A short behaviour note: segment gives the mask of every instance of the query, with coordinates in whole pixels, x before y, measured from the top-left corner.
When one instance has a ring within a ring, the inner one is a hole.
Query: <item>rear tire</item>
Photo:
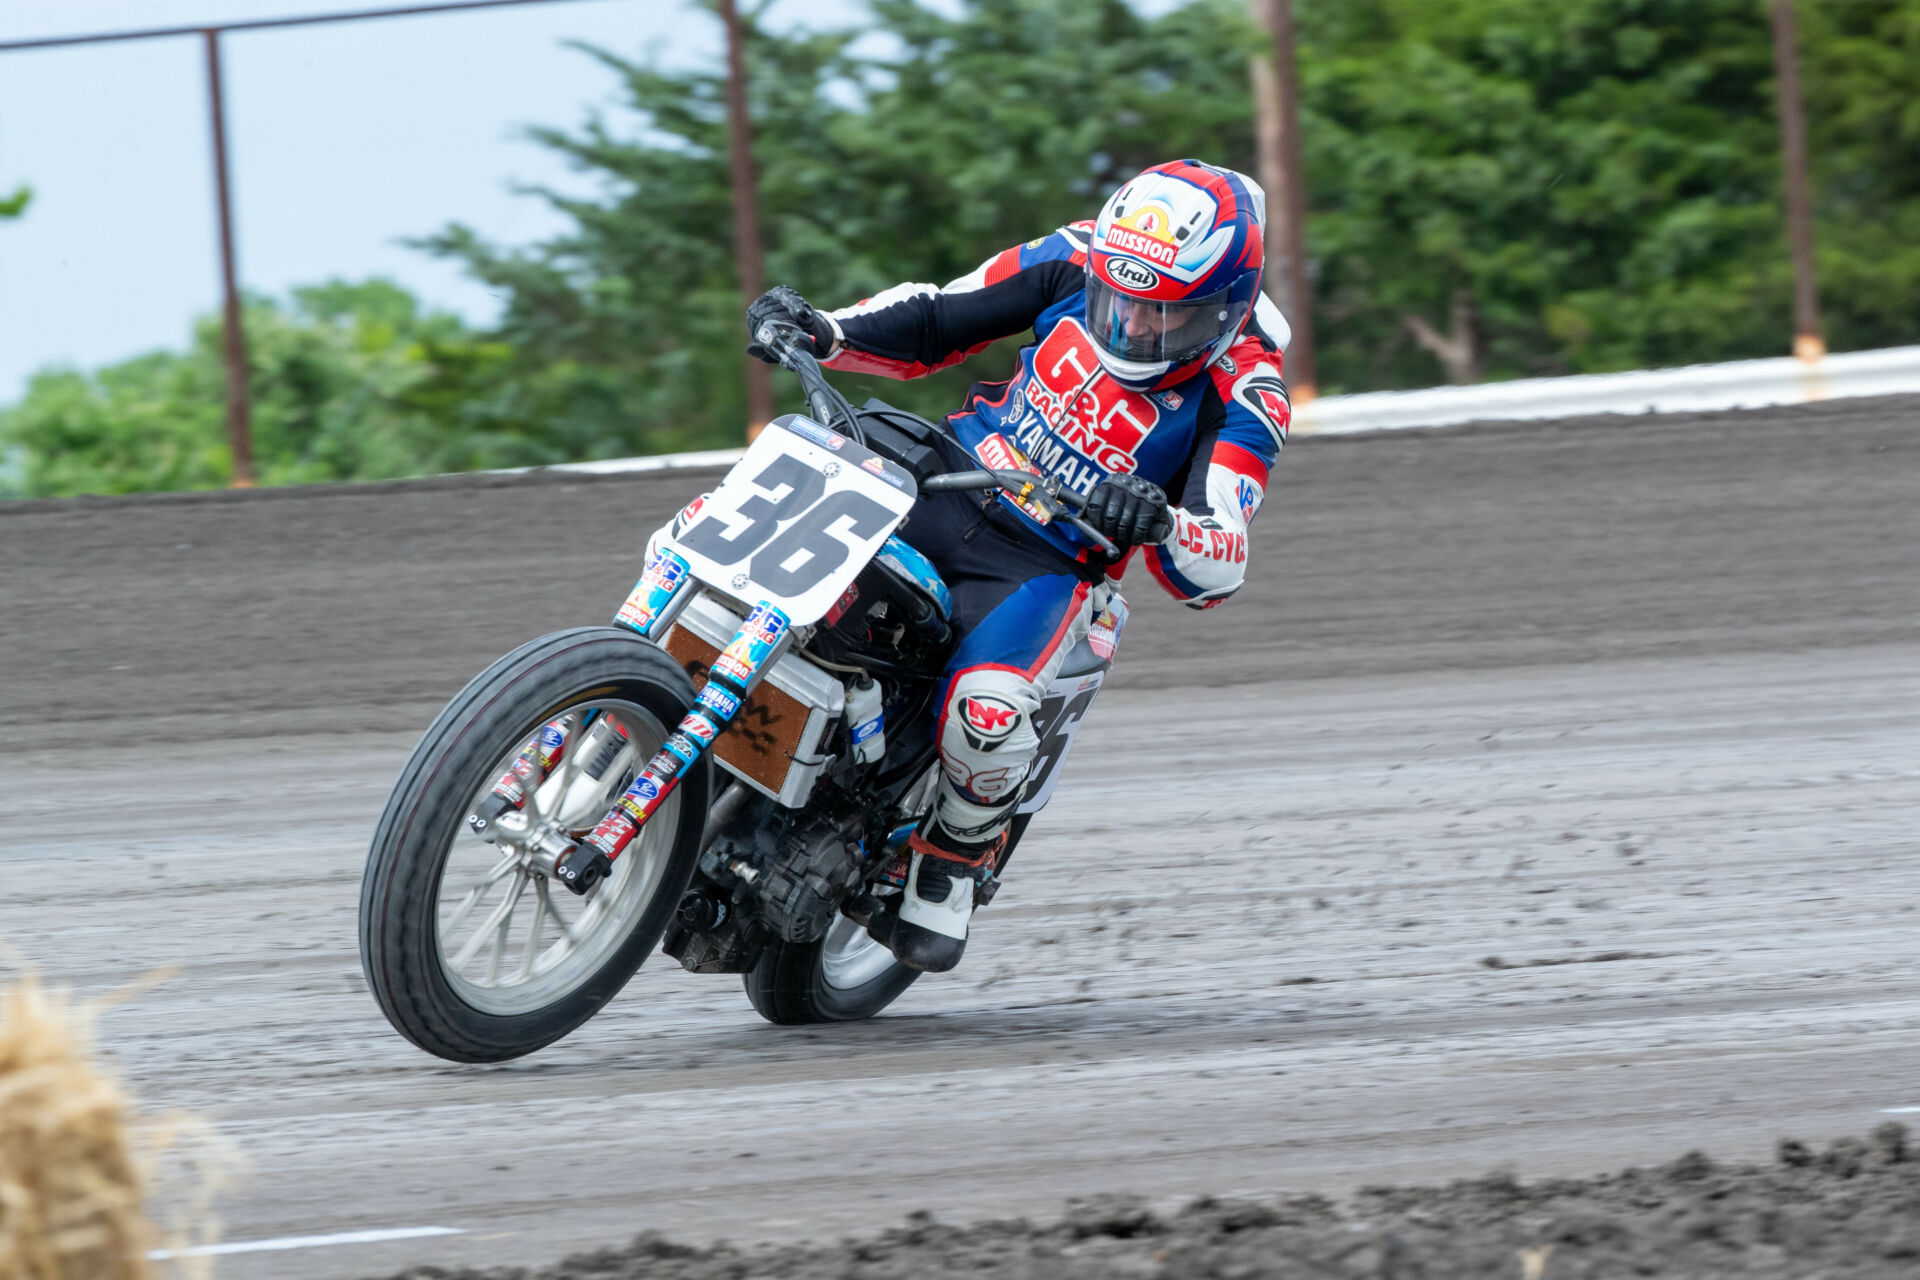
[[[884,945],[872,939],[862,927],[843,916],[837,916],[825,939],[810,943],[770,942],[755,967],[743,976],[746,993],[754,1008],[768,1021],[778,1025],[798,1025],[865,1020],[879,1014],[921,975],[894,958]]]
[[[803,1025],[864,1020],[876,1016],[902,994],[923,972],[900,963],[887,948],[848,918],[837,915],[825,938],[813,943],[768,942],[754,968],[742,976],[746,993],[756,1012],[775,1025]],[[1031,813],[1015,817],[999,865],[1004,868],[1031,821]]]
[[[658,878],[624,927],[628,930],[602,961],[543,1007],[507,1012],[485,1012],[459,995],[442,959],[438,914],[443,871],[470,802],[504,754],[554,716],[585,702],[615,698],[638,707],[669,730],[695,700],[687,674],[659,647],[622,628],[596,627],[560,631],[530,642],[497,661],[456,696],[424,734],[395,785],[373,839],[360,900],[360,942],[364,971],[374,998],[395,1029],[424,1051],[458,1062],[497,1062],[530,1053],[572,1032],[615,996],[658,943],[694,871],[711,792],[711,764],[703,759],[676,787],[675,825]]]

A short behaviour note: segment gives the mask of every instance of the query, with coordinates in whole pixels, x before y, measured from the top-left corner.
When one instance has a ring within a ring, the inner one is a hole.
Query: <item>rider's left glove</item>
[[[747,307],[746,318],[750,339],[746,353],[769,364],[778,364],[777,358],[759,342],[756,336],[762,326],[770,321],[794,325],[807,334],[813,345],[815,358],[824,359],[830,354],[838,335],[831,321],[808,303],[797,291],[786,285],[779,285],[764,293]]]
[[[1133,546],[1163,541],[1173,530],[1173,518],[1163,489],[1131,473],[1109,476],[1093,489],[1084,511],[1084,518],[1125,552]]]

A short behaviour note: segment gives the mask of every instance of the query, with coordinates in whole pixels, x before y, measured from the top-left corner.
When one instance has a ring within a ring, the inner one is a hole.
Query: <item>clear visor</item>
[[[1162,362],[1180,363],[1195,357],[1212,347],[1224,334],[1237,329],[1247,310],[1247,302],[1230,302],[1225,289],[1201,299],[1158,301],[1141,299],[1117,290],[1089,272],[1087,279],[1087,308],[1089,331],[1109,354],[1120,360],[1146,364]]]

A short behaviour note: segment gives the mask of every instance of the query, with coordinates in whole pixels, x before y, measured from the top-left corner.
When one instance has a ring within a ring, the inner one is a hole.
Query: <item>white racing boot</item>
[[[905,965],[928,972],[945,972],[954,968],[963,957],[978,887],[991,875],[1006,841],[1006,823],[998,821],[985,838],[965,842],[950,838],[936,819],[909,840],[910,866],[889,941],[897,958]]]
[[[992,879],[1000,863],[1011,823],[1040,743],[1033,722],[1044,688],[1088,622],[1087,607],[1081,601],[1063,640],[1036,679],[1004,667],[983,666],[956,675],[949,691],[939,741],[942,770],[931,815],[909,841],[910,862],[897,913],[886,941],[902,964],[929,972],[951,971],[963,956],[978,889]]]

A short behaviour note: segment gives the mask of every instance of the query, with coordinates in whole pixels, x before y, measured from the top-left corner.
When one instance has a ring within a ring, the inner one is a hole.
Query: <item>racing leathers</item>
[[[949,467],[1032,468],[1087,496],[1109,475],[1135,474],[1167,491],[1172,529],[1162,541],[1137,548],[1149,572],[1175,599],[1206,609],[1229,598],[1244,582],[1250,522],[1260,506],[1291,417],[1280,365],[1285,322],[1269,304],[1261,307],[1223,357],[1182,384],[1146,393],[1125,389],[1105,374],[1086,326],[1085,265],[1092,222],[1071,225],[996,255],[972,273],[943,287],[908,282],[826,316],[833,335],[823,363],[839,371],[912,379],[954,365],[1001,339],[1032,330],[1010,381],[974,384],[962,406],[946,419],[953,438],[942,442]],[[1111,566],[1072,527],[1037,520],[1008,495],[924,494],[900,534],[932,561],[953,590],[957,645],[940,690],[938,740],[944,775],[929,840],[914,847],[964,862],[992,861],[1038,750],[1033,717],[1067,653],[1088,631],[1094,596],[1122,574],[1132,555]]]

